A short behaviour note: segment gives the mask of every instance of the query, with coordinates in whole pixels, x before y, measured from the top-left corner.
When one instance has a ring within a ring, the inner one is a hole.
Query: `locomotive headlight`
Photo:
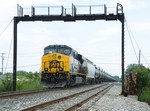
[[[59,71],[63,71],[63,68],[59,68]]]
[[[44,68],[44,71],[48,71],[48,68]]]

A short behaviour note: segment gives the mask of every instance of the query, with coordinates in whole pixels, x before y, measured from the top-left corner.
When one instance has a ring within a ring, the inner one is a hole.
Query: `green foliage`
[[[0,87],[1,85],[0,89],[0,92],[12,91],[12,75],[9,73],[5,74],[5,76],[2,80],[1,78]]]
[[[149,69],[142,65],[134,64],[130,64],[127,68],[126,72],[127,74],[131,72],[135,73],[137,74],[137,78],[136,80],[137,84],[137,88],[138,100],[148,102],[146,101],[150,99],[150,76],[149,72],[150,74],[150,69]]]
[[[114,79],[118,81],[120,81],[120,80],[119,76],[113,76]]]
[[[17,71],[17,75],[19,76],[20,75],[24,75],[29,73],[25,71]]]
[[[42,88],[42,85],[41,85],[39,80],[27,80],[29,81],[23,80],[25,81],[21,81],[17,82],[17,90],[29,90],[38,89]]]
[[[149,73],[142,74],[142,72],[138,72],[140,73],[137,73],[137,91],[139,92],[137,92],[139,96],[141,94],[143,90],[147,87],[150,87],[149,80],[150,82],[150,78],[148,74]]]
[[[150,101],[150,87],[145,87],[141,93],[139,94],[138,99],[138,100],[148,102],[149,99]]]
[[[27,74],[18,76],[17,86],[17,90],[29,90],[38,89],[42,88],[42,86],[40,82],[40,77],[39,73],[34,73],[30,72]]]
[[[24,71],[18,71],[17,74],[17,90],[29,90],[38,89],[42,88],[42,86],[40,82],[40,74],[37,72],[34,73],[30,72],[29,73]],[[0,78],[0,92],[3,92],[12,91],[12,73],[6,73],[8,74],[1,75]]]
[[[133,72],[134,73],[147,74],[148,74],[149,70],[150,69],[148,69],[144,66],[141,64],[142,65],[135,64],[131,64],[129,65],[128,65],[126,70],[126,74]]]

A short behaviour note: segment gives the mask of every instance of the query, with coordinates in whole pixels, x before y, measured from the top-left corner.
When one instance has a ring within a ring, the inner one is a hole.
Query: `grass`
[[[142,93],[138,95],[138,100],[140,101],[149,102],[150,100],[150,87],[145,87],[147,88],[144,88],[142,92],[140,92]]]
[[[40,80],[24,80],[22,81],[18,81],[17,84],[17,90],[30,90],[39,89],[43,87],[40,83]]]
[[[0,80],[0,92],[2,92],[4,88],[2,82],[1,78]]]
[[[40,76],[38,75],[32,74],[29,74],[25,75],[21,75],[17,76],[17,84],[16,86],[17,90],[30,90],[39,89],[43,87],[41,83],[40,82]],[[6,77],[0,78],[0,92],[5,92],[12,91],[12,77],[13,76],[9,75],[4,76]]]
[[[0,78],[0,92],[5,92],[13,90],[12,89],[12,76],[7,75],[3,75],[3,78]]]

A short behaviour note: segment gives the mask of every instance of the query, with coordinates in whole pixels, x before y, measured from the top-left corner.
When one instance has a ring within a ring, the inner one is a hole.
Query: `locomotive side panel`
[[[79,61],[74,58],[75,57],[70,56],[70,74],[72,74],[72,75],[81,73],[81,65]]]
[[[87,77],[87,82],[91,84],[95,83],[95,66],[92,64],[87,62],[87,70],[88,68],[87,72],[88,71],[87,76],[86,79]]]

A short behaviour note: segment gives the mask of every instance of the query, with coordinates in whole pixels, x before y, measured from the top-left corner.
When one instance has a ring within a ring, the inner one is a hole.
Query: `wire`
[[[143,53],[141,51],[141,54],[143,57],[145,61],[148,66],[149,67],[150,67],[149,64],[146,59]]]
[[[125,19],[126,20],[127,28],[131,34],[131,35],[133,38],[139,50],[141,50],[134,36],[127,23],[127,20]],[[145,57],[143,53],[142,54],[142,50],[141,53],[145,61],[148,66],[149,68],[150,66]],[[137,58],[137,55],[136,56]]]
[[[30,67],[36,67],[42,65],[40,64],[31,64],[33,65],[29,65],[17,66],[17,68],[21,68]],[[7,69],[9,69],[13,68],[12,65],[11,67],[7,67]],[[0,67],[0,69],[1,69],[1,68]]]
[[[32,64],[34,65],[29,65],[19,66],[16,68],[18,68],[31,67],[40,66],[42,64]]]
[[[134,51],[135,55],[137,59],[138,62],[138,57],[136,52],[135,49],[133,42],[131,38],[129,27],[127,23],[127,20],[126,23],[125,21],[126,25],[129,37]]]
[[[6,72],[8,63],[10,55],[11,47],[12,47],[12,43],[13,39],[11,39],[9,50],[7,60],[5,70],[5,74]]]
[[[0,34],[0,38],[2,35],[6,30],[9,26],[13,20],[13,18],[1,33]]]

